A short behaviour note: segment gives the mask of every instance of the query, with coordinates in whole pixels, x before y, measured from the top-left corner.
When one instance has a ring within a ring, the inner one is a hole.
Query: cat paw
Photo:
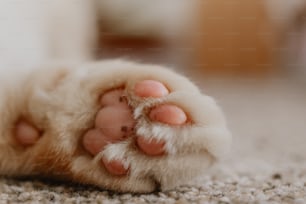
[[[166,154],[165,147],[165,142],[162,138],[158,140],[153,138],[149,139],[135,134],[134,132],[137,121],[133,116],[133,109],[129,106],[124,89],[122,88],[109,91],[102,96],[100,101],[101,107],[96,116],[94,128],[88,131],[83,138],[83,144],[86,150],[94,156],[103,151],[107,145],[121,142],[135,136],[135,144],[143,154],[150,156],[161,156]],[[150,110],[147,117],[152,121],[175,126],[180,126],[187,122],[187,117],[182,109],[174,105],[167,104],[163,104],[155,107]],[[161,98],[169,94],[168,89],[160,82],[152,80],[144,80],[136,84],[134,88],[134,95],[143,98]],[[101,158],[103,164],[110,174],[115,175],[128,175],[129,166],[124,164],[126,162],[119,160],[113,160],[109,161],[105,156]]]
[[[166,190],[188,182],[204,173],[206,168],[210,166],[214,161],[228,151],[231,142],[231,138],[222,112],[212,98],[201,93],[197,87],[184,77],[169,70],[157,66],[137,64],[120,60],[101,62],[73,69],[64,76],[54,89],[39,90],[33,91],[33,98],[36,102],[31,106],[34,108],[40,105],[44,114],[40,114],[38,118],[43,119],[41,137],[36,128],[21,123],[19,127],[23,127],[30,136],[18,137],[23,144],[31,144],[33,171],[46,176],[52,176],[123,192],[150,192],[159,188]]]

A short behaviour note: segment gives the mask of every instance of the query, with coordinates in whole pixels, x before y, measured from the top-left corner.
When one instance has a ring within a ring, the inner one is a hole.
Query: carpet
[[[191,203],[292,203],[300,204],[306,203],[306,85],[287,78],[271,78],[267,79],[196,79],[197,84],[204,88],[204,92],[215,97],[225,112],[234,138],[232,152],[224,159],[207,171],[207,174],[197,181],[170,191],[147,194],[119,194],[91,187],[69,184],[47,182],[36,180],[17,180],[5,178],[0,179],[0,204],[5,203],[111,203],[174,203],[178,204]]]

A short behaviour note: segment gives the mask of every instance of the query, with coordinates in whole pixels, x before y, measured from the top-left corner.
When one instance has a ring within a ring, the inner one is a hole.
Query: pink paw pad
[[[33,145],[39,140],[40,136],[40,132],[35,126],[28,122],[24,120],[20,120],[16,123],[15,128],[15,132],[14,130],[15,138],[18,143],[24,146],[29,146]]]

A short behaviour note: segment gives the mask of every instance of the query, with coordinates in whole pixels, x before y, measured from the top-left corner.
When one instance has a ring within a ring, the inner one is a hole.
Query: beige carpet
[[[267,80],[240,80],[234,79],[220,80],[197,80],[199,85],[205,87],[205,91],[216,98],[226,113],[234,138],[233,151],[226,159],[213,168],[194,185],[184,186],[170,192],[158,192],[144,195],[118,194],[93,188],[73,185],[55,184],[30,180],[22,181],[6,179],[0,179],[0,203],[121,203],[294,203],[299,204],[306,203],[306,86],[298,83],[293,80],[275,78]]]

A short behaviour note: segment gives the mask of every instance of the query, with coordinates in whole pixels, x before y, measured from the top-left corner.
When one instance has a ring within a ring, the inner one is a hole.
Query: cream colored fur
[[[94,7],[92,1],[74,0],[61,1],[55,0],[49,5],[42,4],[49,1],[30,0],[26,1],[18,0],[3,0],[0,4],[0,12],[6,12],[11,17],[6,23],[1,17],[0,28],[8,33],[0,32],[0,52],[7,54],[1,56],[0,69],[0,112],[1,116],[0,125],[0,175],[23,176],[34,175],[51,177],[95,185],[101,187],[118,191],[145,192],[150,192],[160,187],[164,190],[173,188],[205,173],[205,169],[211,165],[216,159],[228,152],[231,141],[231,137],[226,125],[222,112],[211,97],[204,95],[190,80],[167,69],[156,65],[148,65],[119,60],[108,60],[97,62],[90,62],[95,33],[94,18],[91,11]],[[82,135],[93,126],[95,116],[99,108],[98,99],[106,91],[123,85],[130,105],[134,110],[134,117],[137,121],[136,134],[146,137],[166,140],[168,156],[158,157],[150,157],[145,155],[134,146],[134,136],[126,141],[110,145],[93,159],[81,146]],[[191,121],[181,127],[173,127],[149,121],[146,113],[149,108],[164,103],[175,104],[184,109]],[[13,135],[15,121],[21,117],[26,118],[43,131],[42,136],[34,146],[27,148],[20,146],[15,140]],[[135,83],[144,79],[153,79],[163,82],[169,89],[171,93],[166,97],[159,99],[141,99],[135,96],[132,91]],[[126,158],[126,165],[130,165],[130,174],[125,177],[113,177],[104,168],[99,159],[103,154],[109,159],[116,158]],[[23,21],[24,25],[19,25],[19,20]],[[27,19],[23,17],[29,15]],[[55,62],[60,60],[65,62]]]

